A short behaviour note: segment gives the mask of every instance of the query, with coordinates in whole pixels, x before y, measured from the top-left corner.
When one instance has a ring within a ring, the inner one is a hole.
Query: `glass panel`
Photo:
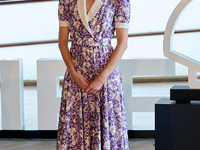
[[[187,84],[186,82],[182,83],[182,82],[175,83],[177,82],[157,82],[153,83],[133,83],[133,87],[132,96],[135,97],[169,97],[170,95],[170,90],[169,90],[172,86],[176,84],[181,85]]]
[[[36,80],[36,60],[40,58],[50,58],[54,59],[55,58],[60,58],[61,60],[61,55],[57,43],[53,43],[55,44],[43,44],[39,45],[23,46],[11,47],[1,48],[0,51],[0,59],[7,58],[23,58],[23,70],[24,76],[23,74],[24,80]]]
[[[200,14],[200,8],[199,10],[200,5],[200,1],[198,0],[192,0],[192,1],[184,11],[180,17],[177,23],[176,30],[191,29],[200,29],[200,22],[198,16],[197,18],[197,14]]]
[[[11,2],[15,2],[24,1],[28,1],[26,0],[0,0],[0,3]]]
[[[23,4],[1,5],[0,14],[0,22],[1,20],[0,29],[1,34],[0,39],[0,44],[11,43],[25,42],[32,41],[38,41],[53,40],[57,39],[58,35],[58,16],[57,18],[58,1],[49,2],[29,3]],[[130,26],[129,33],[146,33],[153,32],[164,31],[168,20],[172,12],[180,0],[150,0],[131,0],[131,7],[132,9]],[[196,14],[200,14],[200,9],[198,9],[200,1],[194,0],[189,6],[184,13],[180,19],[179,23],[177,25],[177,30],[188,29],[194,29],[199,28],[200,22],[195,18]]]
[[[200,72],[196,72],[198,81],[200,82]]]
[[[173,40],[173,50],[174,50],[187,56],[200,62],[200,57],[199,52],[200,46],[199,42],[200,36],[200,32],[195,32],[197,33],[191,33],[179,34],[175,34]],[[188,73],[188,68],[182,65],[177,63],[176,66],[176,74],[179,75],[187,75]]]
[[[37,95],[37,87],[31,86],[26,86],[24,89],[24,120],[25,126],[24,130],[38,130],[38,112]]]
[[[132,113],[133,121],[133,130],[155,130],[155,118],[154,120],[155,113],[153,112],[134,112]]]
[[[200,37],[200,32],[196,32],[196,33],[177,34],[175,34],[174,39],[173,46],[173,50],[174,50],[187,56],[200,62],[200,57],[199,53],[200,47],[199,41]]]
[[[150,0],[152,1],[146,0],[131,0],[131,4],[132,8],[131,19],[129,33],[146,33],[160,31],[164,31],[168,20],[172,12],[176,6],[180,1],[181,0]]]
[[[6,43],[10,43],[27,42],[32,41],[53,40],[57,39],[58,35],[58,19],[57,14],[58,4],[57,0],[52,2],[46,2],[19,4],[5,5],[1,5],[0,8],[0,34],[1,32],[0,40],[0,44]]]
[[[154,57],[164,57],[163,54],[163,36],[161,35],[157,35],[159,36],[151,36],[137,37],[133,37],[128,39],[128,48],[125,52],[123,56],[123,58],[130,57],[149,57],[147,58]]]
[[[164,31],[166,27],[166,25],[171,14],[180,1],[181,0],[150,0],[152,1],[146,0],[132,0],[131,2],[132,8],[131,19],[129,33],[147,33],[151,32]],[[200,2],[200,1],[196,0],[193,0],[191,3],[182,15],[176,29],[178,30],[199,29],[200,25],[200,21],[196,18],[197,14],[200,14],[200,8],[199,10]]]

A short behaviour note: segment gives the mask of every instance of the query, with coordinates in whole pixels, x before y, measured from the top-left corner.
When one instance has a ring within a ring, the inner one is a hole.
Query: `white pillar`
[[[154,112],[153,104],[161,98],[158,97],[134,97],[134,95],[132,95],[133,87],[133,76],[145,76],[154,75],[152,76],[159,75],[175,75],[175,63],[171,60],[163,58],[159,59],[150,59],[146,58],[146,59],[139,58],[133,59],[129,58],[127,59],[123,59],[119,62],[119,66],[122,74],[124,89],[125,94],[126,110],[126,111],[128,130],[133,130],[132,119],[132,113],[138,111],[138,107],[141,111],[150,111]]]
[[[2,130],[19,130],[24,129],[24,114],[23,97],[24,99],[23,92],[24,85],[23,82],[23,68],[22,64],[23,64],[22,59],[4,59],[0,61],[1,83],[1,102],[2,110],[1,108],[2,114]]]
[[[37,85],[38,105],[38,130],[57,130],[58,120],[58,115],[60,107],[60,97],[57,96],[61,94],[57,93],[59,86],[59,82],[58,77],[60,76],[64,76],[65,70],[66,70],[66,66],[63,61],[64,60],[58,59],[60,60],[52,59],[41,59],[37,60]]]

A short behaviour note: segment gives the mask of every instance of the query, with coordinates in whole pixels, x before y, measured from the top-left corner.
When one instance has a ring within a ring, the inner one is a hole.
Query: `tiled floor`
[[[56,140],[43,140],[39,139],[37,140],[25,140],[1,139],[0,142],[0,150],[55,150],[56,148]],[[154,139],[130,139],[129,142],[129,149],[132,150],[155,150],[154,143]]]

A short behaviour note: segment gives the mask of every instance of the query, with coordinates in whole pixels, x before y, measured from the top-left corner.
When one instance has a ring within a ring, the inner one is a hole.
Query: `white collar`
[[[90,33],[92,36],[92,33],[88,24],[88,23],[95,15],[101,7],[103,4],[104,3],[100,0],[95,0],[95,1],[89,11],[87,15],[86,8],[86,0],[78,0],[77,3],[78,7],[78,11],[81,19],[83,23],[86,28]]]

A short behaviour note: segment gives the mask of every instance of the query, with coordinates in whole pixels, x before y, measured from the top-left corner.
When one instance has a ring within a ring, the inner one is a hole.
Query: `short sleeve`
[[[62,27],[68,27],[69,25],[68,18],[67,20],[68,15],[68,11],[67,13],[68,8],[67,4],[63,1],[65,0],[59,0],[58,11],[59,26]]]
[[[130,17],[131,7],[130,0],[116,0],[116,7],[115,11],[114,22],[115,28],[129,28]]]

